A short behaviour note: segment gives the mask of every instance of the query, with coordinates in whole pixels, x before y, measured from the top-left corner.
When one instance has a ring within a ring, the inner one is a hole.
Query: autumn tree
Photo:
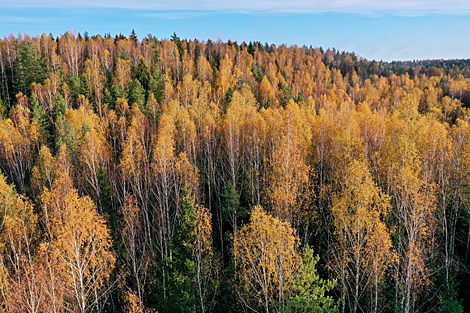
[[[178,218],[178,214],[181,214],[181,202],[183,195],[183,186],[188,185],[193,190],[197,190],[197,172],[190,163],[184,152],[177,156],[175,154],[175,126],[173,118],[168,114],[163,114],[160,121],[158,137],[153,148],[153,156],[152,169],[155,180],[155,187],[152,191],[156,200],[154,213],[155,219],[153,226],[156,231],[157,249],[161,266],[161,296],[164,303],[168,302],[169,290],[170,269],[173,256],[173,250],[172,243]]]
[[[284,112],[284,123],[280,124],[282,134],[277,138],[275,138],[276,142],[272,156],[272,160],[270,165],[271,171],[269,178],[271,182],[269,196],[272,203],[273,210],[278,218],[287,221],[293,225],[298,226],[299,210],[306,195],[310,169],[305,161],[306,145],[310,140],[311,135],[306,122],[301,117],[301,111],[298,105],[291,100],[288,107]]]
[[[216,95],[217,97],[217,103],[220,103],[221,100],[225,98],[226,93],[230,88],[234,88],[238,80],[239,73],[237,67],[232,65],[234,64],[226,54],[220,65],[219,70],[216,81],[217,91]]]
[[[143,302],[147,284],[149,267],[153,264],[151,247],[149,244],[145,229],[144,217],[142,212],[132,195],[127,196],[125,205],[121,209],[122,218],[121,233],[122,243],[124,247],[123,260],[128,272],[126,279],[128,289],[133,290],[133,294],[137,297],[140,302]]]
[[[0,158],[3,162],[0,162],[0,168],[16,185],[20,192],[24,192],[30,174],[43,137],[38,122],[32,119],[30,110],[26,107],[19,105],[10,111],[10,118],[2,120],[0,120]]]
[[[233,251],[239,283],[241,301],[251,310],[261,312],[279,311],[285,304],[291,293],[293,277],[302,259],[298,250],[299,240],[293,228],[287,223],[266,213],[261,207],[257,205],[251,213],[250,222],[236,232]]]
[[[346,310],[346,304],[350,300],[348,309],[354,312],[361,311],[360,301],[370,283],[374,281],[373,290],[375,295],[373,311],[378,312],[378,292],[379,284],[383,279],[387,264],[392,256],[391,249],[391,239],[384,220],[388,215],[390,207],[389,198],[381,192],[380,188],[374,184],[366,164],[362,162],[354,161],[349,166],[345,179],[345,188],[333,202],[332,211],[334,218],[335,232],[337,244],[332,246],[332,265],[336,275],[340,280],[341,287],[342,311]]]
[[[95,204],[88,196],[80,197],[74,188],[69,176],[66,166],[68,157],[67,158],[65,146],[58,157],[59,164],[63,170],[54,182],[52,191],[46,188],[40,198],[41,199],[43,220],[49,241],[54,251],[60,258],[60,266],[56,271],[61,272],[66,279],[65,283],[66,293],[70,295],[71,301],[65,307],[82,312],[93,310],[101,310],[106,296],[109,292],[109,278],[116,259],[111,251],[111,240],[109,230],[103,217],[97,213]]]
[[[83,43],[83,39],[80,38],[76,32],[68,31],[61,37],[58,43],[59,52],[62,58],[67,66],[68,72],[71,76],[79,76],[81,72],[80,67],[83,60],[84,47]]]
[[[38,312],[42,310],[46,307],[44,294],[42,294],[41,277],[42,272],[38,268],[38,263],[35,257],[36,247],[36,242],[38,234],[38,216],[35,214],[33,204],[27,199],[16,192],[12,186],[8,185],[4,176],[0,173],[0,237],[2,242],[0,260],[0,267],[2,299],[2,303],[3,309],[7,312],[15,312],[19,311]]]
[[[422,174],[421,154],[413,137],[416,119],[420,118],[417,111],[418,104],[413,98],[409,98],[402,105],[390,121],[388,128],[389,135],[386,142],[382,157],[383,167],[383,173],[390,189],[392,197],[392,202],[397,218],[396,242],[395,247],[399,261],[395,266],[398,295],[397,303],[403,312],[409,312],[414,304],[418,299],[420,289],[424,286],[429,275],[430,268],[428,263],[434,256],[434,237],[436,229],[436,213],[435,183],[427,182]]]

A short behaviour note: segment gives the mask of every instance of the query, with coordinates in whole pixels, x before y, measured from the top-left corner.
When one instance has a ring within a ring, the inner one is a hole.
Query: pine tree
[[[31,41],[26,41],[19,44],[17,48],[18,54],[15,64],[14,69],[16,73],[15,76],[16,80],[14,82],[14,94],[21,92],[29,97],[31,93],[31,86],[34,82],[42,84],[47,77],[47,71],[45,62],[41,55]]]
[[[130,86],[129,95],[129,99],[131,104],[138,104],[139,108],[140,108],[141,112],[146,113],[146,107],[145,90],[142,85],[140,81],[138,79],[134,79],[131,85]]]
[[[314,313],[339,313],[338,305],[331,296],[326,295],[337,285],[337,280],[324,280],[320,278],[317,272],[316,265],[319,260],[319,256],[314,257],[312,249],[307,246],[303,249],[302,259],[297,276],[293,279],[292,288],[292,294],[282,312],[291,313],[297,312]]]

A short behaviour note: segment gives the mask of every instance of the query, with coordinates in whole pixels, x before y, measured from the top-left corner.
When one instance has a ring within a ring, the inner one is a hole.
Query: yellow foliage
[[[297,270],[301,260],[300,254],[298,250],[299,240],[295,234],[295,230],[287,223],[266,213],[260,206],[256,206],[251,213],[250,223],[244,226],[234,234],[234,246],[233,251],[236,264],[237,275],[241,281],[241,290],[245,301],[253,303],[267,309],[275,302],[283,302],[288,298],[294,274]]]

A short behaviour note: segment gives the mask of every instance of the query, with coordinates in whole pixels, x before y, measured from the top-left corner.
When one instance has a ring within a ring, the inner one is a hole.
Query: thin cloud
[[[29,18],[14,16],[0,16],[0,23],[10,23],[14,24],[16,23],[23,24],[50,24],[50,19],[44,18]]]
[[[207,16],[214,13],[213,12],[191,11],[166,11],[164,12],[152,13],[142,14],[139,16],[146,17],[163,19],[174,20],[189,20]]]
[[[195,11],[232,11],[253,12],[257,11],[303,13],[312,12],[329,12],[333,11],[355,13],[371,13],[382,11],[399,14],[425,14],[429,13],[462,14],[462,12],[470,12],[470,1],[454,0],[432,0],[428,1],[398,0],[393,1],[387,0],[332,0],[328,1],[320,0],[295,0],[291,1],[279,0],[249,0],[229,1],[207,0],[199,1],[177,0],[172,1],[154,0],[129,1],[125,0],[106,1],[102,0],[84,0],[80,1],[62,0],[45,0],[41,1],[33,0],[3,0],[0,7],[36,7],[59,8],[86,8],[91,7],[137,9],[164,11],[176,10]]]

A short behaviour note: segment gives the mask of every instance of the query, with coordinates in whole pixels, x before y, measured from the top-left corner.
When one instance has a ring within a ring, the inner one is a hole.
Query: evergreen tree
[[[328,280],[326,281],[320,278],[317,272],[316,265],[319,259],[319,256],[313,257],[313,250],[307,246],[304,249],[302,256],[302,261],[297,276],[293,279],[292,294],[282,311],[292,313],[296,312],[315,313],[334,313],[339,312],[338,305],[333,298],[326,294],[336,286],[336,280]]]
[[[129,37],[129,39],[135,43],[136,44],[138,44],[138,38],[136,34],[134,29],[133,29]]]
[[[7,115],[7,110],[3,103],[1,97],[0,100],[0,119],[3,118],[7,118],[8,114]]]
[[[114,104],[117,100],[118,99],[129,99],[127,89],[126,87],[121,85],[113,84],[111,88],[111,92],[113,101]]]
[[[69,83],[70,91],[76,100],[81,92],[81,81],[80,77],[76,76],[74,76],[70,78]]]
[[[149,89],[150,80],[152,75],[143,58],[141,58],[138,66],[137,67],[135,66],[133,67],[134,79],[137,79],[141,84],[144,89],[147,90]]]
[[[108,220],[108,224],[110,228],[112,237],[117,242],[117,228],[119,221],[118,214],[117,210],[113,206],[112,194],[111,185],[107,174],[105,170],[101,166],[99,169],[98,177],[100,193],[99,203],[98,207],[99,211],[107,216]]]
[[[184,50],[181,39],[175,34],[177,33],[173,33],[170,40],[174,42],[177,46],[180,57],[182,60]]]
[[[192,279],[195,274],[195,265],[192,259],[192,251],[194,239],[194,230],[197,222],[196,211],[196,206],[190,192],[189,188],[186,188],[184,197],[182,203],[182,212],[179,216],[180,224],[175,235],[173,244],[174,258],[172,270],[172,288],[170,292],[173,296],[168,305],[172,307],[171,311],[176,310],[183,312],[194,312],[195,304],[195,296],[194,298]]]
[[[149,93],[153,93],[157,101],[157,102],[161,103],[162,102],[165,88],[165,81],[162,76],[159,69],[158,65],[154,62],[152,74],[149,81],[149,85],[148,89]]]
[[[90,104],[94,103],[93,91],[92,87],[87,81],[86,75],[84,73],[80,78],[80,85],[79,94],[83,94]]]
[[[173,241],[174,249],[174,257],[172,267],[172,288],[169,292],[174,296],[170,300],[171,311],[186,312],[204,312],[208,311],[208,307],[214,306],[213,299],[218,287],[218,278],[219,267],[217,259],[212,250],[212,239],[211,214],[203,207],[195,204],[190,188],[186,187],[183,189],[184,195],[182,203],[182,212],[179,216],[180,223]]]
[[[136,77],[136,80],[135,78],[130,86],[129,95],[130,104],[131,103],[132,104],[136,103],[139,107],[142,112],[146,114],[146,107],[145,90],[139,80]]]
[[[54,128],[49,118],[48,112],[46,110],[43,106],[39,105],[38,101],[35,95],[33,94],[31,98],[31,106],[32,116],[33,120],[37,121],[41,127],[49,143],[53,143],[52,142],[54,138],[54,133],[53,135]]]
[[[47,70],[45,62],[41,55],[31,41],[26,41],[19,44],[17,48],[18,55],[14,67],[15,72],[14,91],[15,95],[20,92],[30,97],[31,91],[31,86],[34,82],[42,84],[47,77]]]
[[[285,83],[281,82],[279,82],[278,87],[281,93],[280,98],[280,102],[281,106],[285,108],[289,102],[290,99],[292,99],[289,88]]]

